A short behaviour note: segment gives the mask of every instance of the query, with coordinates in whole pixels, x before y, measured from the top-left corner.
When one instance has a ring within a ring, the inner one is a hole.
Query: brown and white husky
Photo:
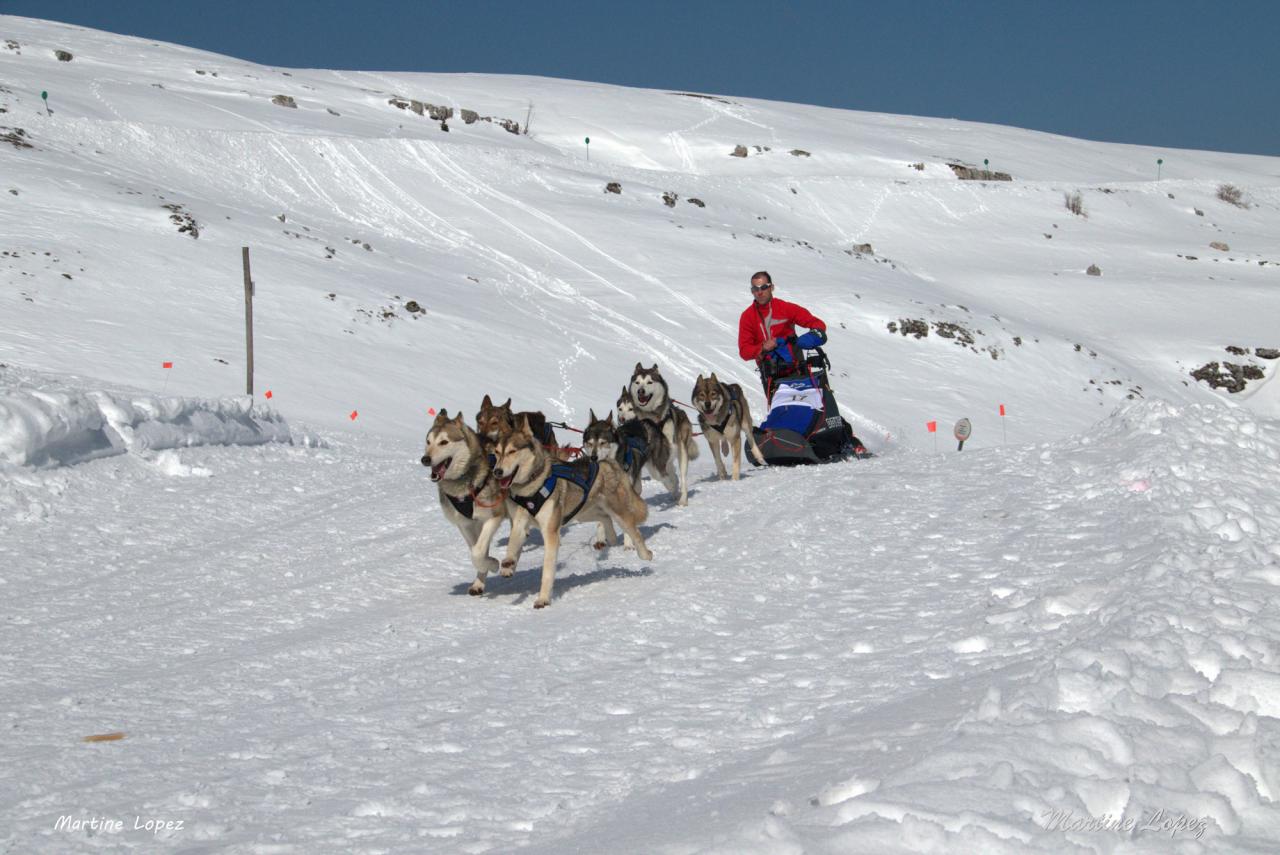
[[[461,413],[451,419],[443,408],[436,417],[426,437],[426,446],[420,463],[430,470],[431,480],[437,484],[440,504],[446,518],[458,528],[468,545],[477,577],[468,590],[471,595],[483,594],[487,574],[500,566],[489,554],[489,547],[502,522],[508,515],[502,493],[477,434],[464,423]],[[509,540],[505,558],[501,564],[501,575],[508,576],[513,574],[520,547]]]
[[[631,540],[642,560],[653,558],[638,527],[647,519],[647,506],[632,487],[629,477],[613,460],[581,460],[553,467],[554,460],[532,434],[527,419],[521,418],[513,431],[503,433],[496,444],[494,473],[500,488],[506,491],[508,512],[513,516],[510,548],[518,552],[526,537],[530,525],[537,524],[544,540],[544,556],[540,589],[533,607],[540,609],[549,604],[554,583],[561,527],[571,519],[603,524],[609,544],[616,543],[615,521]]]
[[[700,374],[693,389],[692,402],[698,413],[699,427],[711,450],[720,480],[728,477],[722,457],[732,449],[733,463],[732,476],[735,481],[740,479],[743,436],[757,465],[764,465],[764,458],[754,437],[752,420],[748,403],[740,385],[721,383],[714,372],[706,379]]]

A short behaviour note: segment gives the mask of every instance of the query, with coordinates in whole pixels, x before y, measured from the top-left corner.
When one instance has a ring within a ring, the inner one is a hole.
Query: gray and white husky
[[[687,415],[672,402],[667,383],[656,366],[647,369],[637,362],[628,386],[637,416],[651,421],[659,426],[670,444],[679,466],[679,492],[676,503],[680,506],[688,505],[688,462],[698,456],[698,449],[693,436],[692,425]]]
[[[699,427],[711,450],[720,480],[729,477],[721,456],[732,450],[732,480],[739,480],[744,436],[756,465],[764,465],[765,461],[754,437],[752,421],[748,403],[740,385],[721,383],[714,372],[707,378],[699,375],[694,387],[691,400],[698,413]]]
[[[426,446],[420,463],[430,470],[431,480],[437,484],[440,504],[446,518],[458,528],[467,543],[477,577],[469,589],[471,596],[484,593],[486,575],[500,566],[489,554],[490,543],[508,514],[504,496],[481,445],[480,437],[464,423],[462,413],[451,419],[443,408],[436,417],[426,437]],[[501,564],[501,576],[513,576],[520,545],[509,539],[505,557]]]
[[[661,429],[649,419],[637,419],[615,426],[612,413],[599,420],[591,409],[588,426],[583,433],[582,454],[595,459],[613,459],[627,472],[637,493],[641,494],[641,473],[647,470],[652,478],[662,481],[673,494],[679,486],[671,469],[671,446]]]

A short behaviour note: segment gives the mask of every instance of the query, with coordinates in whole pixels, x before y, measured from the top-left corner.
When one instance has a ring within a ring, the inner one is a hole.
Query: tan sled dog
[[[714,371],[708,379],[699,374],[693,390],[692,402],[698,413],[699,426],[711,450],[720,480],[728,477],[722,458],[732,448],[733,464],[732,478],[736,481],[740,479],[742,448],[742,439],[745,435],[753,458],[757,465],[764,465],[764,459],[755,439],[748,403],[740,385],[720,383]]]
[[[507,492],[508,511],[513,517],[511,541],[517,554],[527,534],[529,525],[536,523],[544,539],[544,556],[540,590],[533,607],[540,609],[549,604],[554,583],[561,527],[572,519],[603,524],[609,544],[616,544],[615,521],[630,538],[641,558],[647,560],[653,557],[637,527],[647,519],[647,506],[632,488],[629,478],[613,460],[584,460],[554,465],[551,457],[530,431],[527,419],[520,418],[515,430],[501,435],[495,450],[497,458],[494,471],[500,487]]]
[[[688,462],[698,457],[698,447],[694,440],[691,422],[686,414],[671,401],[667,384],[656,364],[647,370],[637,362],[628,386],[638,417],[649,419],[659,426],[670,444],[679,468],[679,493],[675,504],[685,507],[688,503]]]
[[[527,417],[534,436],[538,438],[553,456],[562,459],[557,439],[553,429],[549,426],[543,413],[536,411],[513,413],[511,399],[500,405],[495,405],[486,393],[476,417],[476,429],[486,447],[491,448],[501,433],[513,430],[520,416]]]
[[[464,423],[461,413],[451,420],[445,410],[441,410],[429,430],[421,463],[430,469],[431,480],[437,483],[440,504],[446,518],[458,528],[468,545],[472,562],[477,574],[476,579],[469,589],[471,595],[483,594],[487,574],[500,566],[489,554],[489,547],[501,523],[508,515],[503,496],[477,434]],[[520,546],[509,540],[505,558],[501,565],[501,575],[512,576]]]

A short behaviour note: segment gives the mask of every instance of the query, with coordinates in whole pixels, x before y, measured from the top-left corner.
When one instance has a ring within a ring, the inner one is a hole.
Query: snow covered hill
[[[0,16],[0,715],[0,851],[332,852],[1272,852],[1280,842],[1279,493],[1280,159],[1084,142],[1005,127],[536,78],[273,69],[207,53],[43,21]],[[618,549],[597,555],[583,527],[567,533],[553,608],[533,613],[537,537],[513,577],[470,599],[470,565],[417,461],[430,407],[473,414],[485,392],[582,427],[588,408],[607,411],[637,361],[660,364],[679,398],[709,369],[763,401],[734,341],[750,273],[761,268],[830,326],[835,389],[876,460],[804,471],[751,470],[740,484],[715,483],[705,454],[684,510],[648,482],[650,562]],[[251,247],[255,290],[256,400],[244,392],[242,246]],[[976,427],[963,455],[923,430],[964,416]],[[986,162],[1013,180],[961,180]],[[1214,391],[1196,372],[1244,388]]]

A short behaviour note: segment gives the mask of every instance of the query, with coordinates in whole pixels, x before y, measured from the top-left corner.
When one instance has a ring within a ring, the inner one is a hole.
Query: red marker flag
[[[356,420],[358,416],[358,411],[354,410],[350,413],[349,417],[352,421]]]
[[[1003,403],[999,405],[999,413],[1002,417],[1006,415],[1005,405]]]
[[[432,416],[436,415],[436,411],[434,407],[432,407],[428,409],[428,415]]]
[[[929,421],[926,425],[928,432],[932,433],[936,433],[937,429],[937,421]]]
[[[267,390],[264,394],[265,398],[270,399],[274,396],[271,390]]]
[[[162,368],[166,369],[170,369],[174,366],[172,361],[166,361],[162,363]]]

